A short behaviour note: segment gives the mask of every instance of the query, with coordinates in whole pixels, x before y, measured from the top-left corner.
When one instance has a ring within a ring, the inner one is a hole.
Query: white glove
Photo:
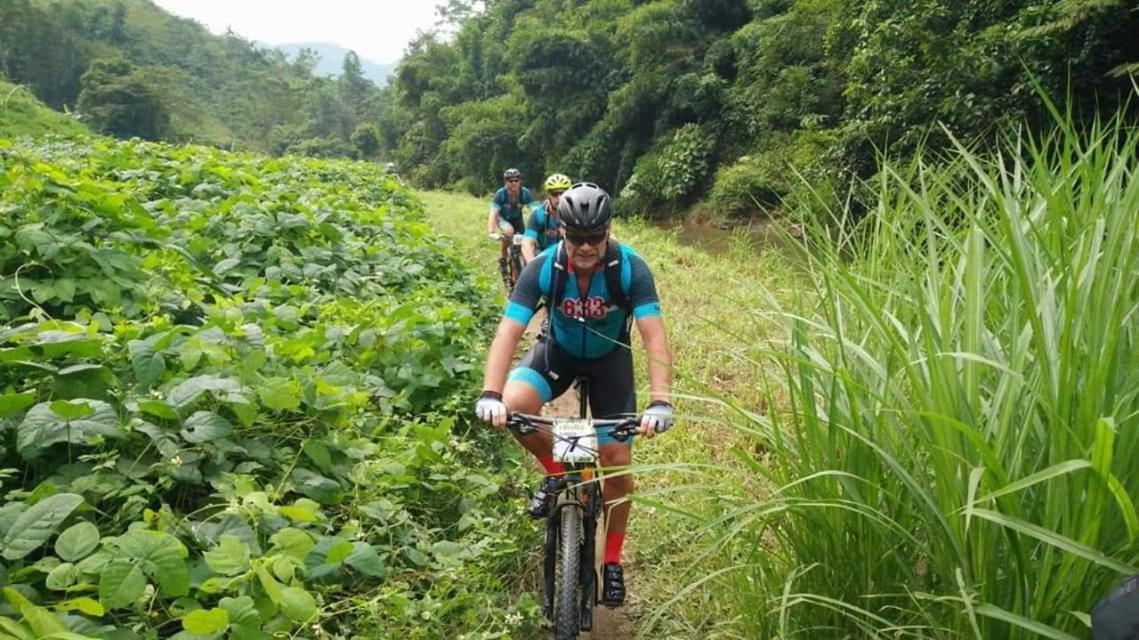
[[[667,402],[658,400],[652,402],[642,415],[641,424],[641,433],[647,437],[651,437],[656,433],[661,433],[668,430],[673,426],[675,419],[673,406]]]
[[[491,391],[484,391],[477,402],[475,408],[477,417],[481,420],[494,424],[497,428],[506,425],[508,410],[505,404],[503,403],[501,394]]]
[[[502,237],[500,234],[494,232],[490,232],[487,237],[491,240],[496,241],[500,241]]]

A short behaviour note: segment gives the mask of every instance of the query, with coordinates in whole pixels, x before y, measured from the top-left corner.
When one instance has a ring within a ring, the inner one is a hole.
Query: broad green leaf
[[[179,420],[180,417],[176,409],[168,403],[156,400],[140,400],[137,404],[137,410],[144,413],[160,418],[168,420]]]
[[[283,586],[269,573],[267,569],[262,566],[255,569],[259,582],[266,594],[275,605],[280,606]]]
[[[361,573],[376,578],[382,578],[386,573],[383,563],[377,552],[373,546],[363,541],[356,541],[352,553],[345,558],[344,563]]]
[[[87,615],[97,617],[101,617],[106,614],[104,606],[94,599],[87,597],[79,597],[61,602],[58,606],[63,609],[68,611],[77,610]]]
[[[283,587],[280,593],[278,605],[283,613],[294,622],[306,623],[312,620],[317,614],[317,609],[315,601],[312,595],[303,589],[296,587]]]
[[[345,541],[333,543],[327,551],[324,562],[328,564],[337,565],[341,564],[352,553],[354,548],[352,543]]]
[[[52,569],[45,578],[45,585],[49,590],[60,591],[65,591],[75,583],[79,575],[79,570],[75,565],[69,562],[65,562]]]
[[[20,393],[7,393],[0,396],[0,417],[4,417],[22,411],[35,404],[37,396],[36,391],[27,391]]]
[[[5,535],[0,545],[4,548],[1,554],[6,560],[19,560],[38,548],[51,537],[62,522],[84,501],[78,494],[62,493],[43,499],[20,514]]]
[[[182,619],[182,626],[187,632],[198,635],[209,635],[222,632],[228,628],[230,620],[228,612],[222,608],[216,608],[207,610],[199,609],[191,612]]]
[[[100,540],[100,536],[97,526],[85,520],[70,527],[61,533],[55,544],[56,555],[69,562],[75,562],[85,557],[96,549]]]
[[[227,258],[218,262],[214,267],[214,273],[219,276],[224,275],[242,263],[241,262],[240,258]]]
[[[260,622],[260,616],[251,597],[247,596],[243,596],[235,598],[230,597],[222,598],[218,605],[227,612],[232,625],[250,625],[257,626]]]
[[[308,439],[303,446],[303,451],[317,466],[323,473],[329,473],[332,468],[332,459],[329,450],[324,444],[317,440],[313,439]]]
[[[28,627],[4,616],[0,616],[0,639],[5,640],[38,640],[35,633],[31,631]]]
[[[239,574],[247,570],[250,558],[250,548],[237,537],[230,535],[223,535],[219,545],[212,550],[205,552],[204,556],[207,564],[212,570],[223,575],[231,576]]]
[[[44,448],[60,442],[85,443],[98,436],[111,438],[123,436],[118,428],[119,420],[116,411],[107,403],[93,400],[74,400],[38,404],[30,409],[18,428],[17,448],[26,459],[38,456]],[[63,411],[69,415],[80,415],[74,418],[67,418],[56,411]]]
[[[193,414],[185,421],[181,434],[186,441],[197,444],[214,441],[227,436],[233,431],[233,426],[223,417],[215,413],[207,411],[198,411]]]
[[[259,387],[258,392],[263,404],[268,408],[278,411],[295,410],[300,406],[301,392],[299,387],[294,380],[278,377],[263,380]]]
[[[46,609],[29,604],[20,606],[20,611],[28,625],[39,638],[54,637],[61,637],[55,634],[68,634],[69,630],[64,622],[51,612]]]
[[[114,543],[121,553],[139,562],[143,571],[158,582],[162,595],[176,597],[185,595],[189,592],[190,578],[185,560],[189,554],[184,545],[176,538],[167,533],[147,530],[132,530],[117,539]]]
[[[128,350],[137,382],[144,387],[149,387],[159,380],[166,369],[165,357],[161,351],[155,348],[156,343],[164,336],[160,334],[144,340],[132,340],[128,342]]]
[[[182,364],[184,370],[190,371],[196,368],[202,357],[203,353],[200,341],[195,338],[188,338],[182,345],[179,353]]]
[[[128,560],[116,560],[107,564],[101,573],[99,585],[99,596],[101,603],[110,610],[127,607],[143,595],[147,584],[145,576],[140,568],[134,563]]]
[[[227,394],[240,392],[242,387],[239,382],[233,379],[204,375],[188,379],[179,384],[169,392],[167,399],[170,403],[181,409],[187,408],[196,402],[205,394],[209,393],[223,398]]]
[[[304,531],[290,527],[280,530],[269,539],[274,549],[282,552],[294,559],[303,562],[307,554],[316,544],[310,535]]]
[[[292,474],[292,479],[298,492],[323,504],[337,504],[343,497],[343,490],[340,484],[334,480],[303,468],[295,468]]]
[[[300,499],[290,506],[283,506],[279,508],[280,513],[291,520],[296,522],[313,523],[319,522],[322,518],[319,504],[306,499]]]
[[[85,400],[74,400],[70,401],[62,400],[50,402],[48,406],[55,415],[65,420],[72,421],[92,416],[95,412],[95,408]]]

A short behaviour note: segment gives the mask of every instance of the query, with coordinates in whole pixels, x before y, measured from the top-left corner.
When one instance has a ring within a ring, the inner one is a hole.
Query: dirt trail
[[[594,624],[592,633],[581,637],[593,640],[634,640],[637,629],[633,616],[637,599],[635,566],[628,562],[629,553],[626,549],[625,578],[629,596],[625,606],[615,609],[597,605],[594,609]],[[578,410],[578,395],[575,389],[571,389],[560,397],[547,404],[542,412],[546,415],[575,415]],[[536,342],[541,326],[541,322],[544,312],[539,312],[532,321],[525,334],[520,349],[528,349]],[[603,552],[604,542],[604,528],[599,526],[597,551],[599,559]]]

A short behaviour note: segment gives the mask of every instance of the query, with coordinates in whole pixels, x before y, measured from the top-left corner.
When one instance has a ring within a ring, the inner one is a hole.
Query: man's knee
[[[616,470],[614,475],[607,476],[605,482],[608,490],[617,495],[624,495],[633,491],[634,487],[633,475],[626,472],[625,468],[629,467],[632,463],[631,449],[620,443],[619,445],[606,445],[601,449],[600,462],[602,467]]]
[[[539,392],[532,386],[523,382],[511,381],[506,384],[503,394],[504,404],[513,412],[535,415],[541,411],[542,402]]]
[[[609,475],[604,478],[605,488],[605,493],[610,499],[623,497],[633,492],[635,485],[633,477],[631,474],[620,472],[620,475]]]

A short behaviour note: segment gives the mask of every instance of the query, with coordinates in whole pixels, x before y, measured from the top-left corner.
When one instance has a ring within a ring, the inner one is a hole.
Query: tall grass
[[[978,155],[962,148],[947,162],[885,167],[877,183],[879,206],[852,232],[836,237],[816,228],[807,288],[794,304],[767,311],[783,326],[787,340],[763,354],[785,374],[775,378],[766,416],[740,412],[739,426],[761,439],[768,451],[760,458],[749,456],[748,474],[764,476],[774,489],[767,500],[725,500],[723,517],[702,530],[736,550],[726,595],[737,599],[738,625],[744,637],[885,637],[1066,638],[1086,636],[1088,609],[1111,585],[1139,565],[1139,345],[1137,341],[1139,233],[1138,133],[1117,122],[1078,132],[1061,116],[1055,133],[1034,138],[1009,135],[1000,154]]]

